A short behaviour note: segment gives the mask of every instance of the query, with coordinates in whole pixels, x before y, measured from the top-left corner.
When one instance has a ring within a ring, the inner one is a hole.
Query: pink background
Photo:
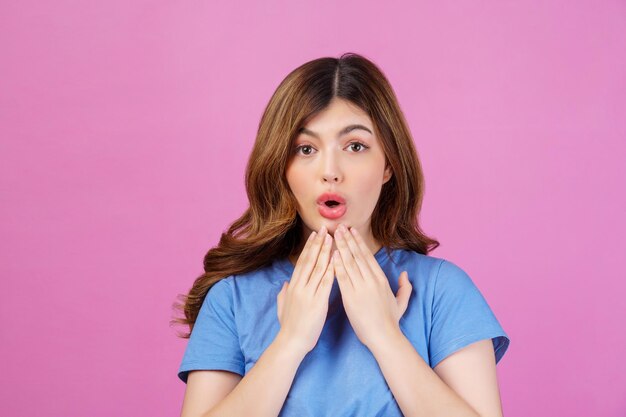
[[[424,167],[427,184],[422,220],[425,230],[443,243],[432,255],[453,260],[471,275],[511,338],[510,348],[497,367],[505,416],[622,416],[626,414],[624,348],[625,247],[626,11],[625,1],[549,1],[529,2],[366,2],[253,2],[197,1],[3,2],[0,6],[1,265],[2,369],[0,407],[4,416],[179,416],[185,386],[176,375],[186,344],[168,324],[176,294],[186,292],[202,269],[203,255],[247,205],[242,177],[262,111],[279,82],[296,66],[315,58],[355,51],[373,59],[389,77],[409,122]]]

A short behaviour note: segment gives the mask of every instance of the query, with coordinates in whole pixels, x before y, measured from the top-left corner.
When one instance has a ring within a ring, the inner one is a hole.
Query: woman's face
[[[306,239],[312,230],[318,231],[324,224],[332,235],[340,222],[347,227],[355,227],[361,234],[373,252],[378,249],[372,235],[370,226],[371,216],[379,198],[383,184],[391,178],[391,170],[385,167],[385,156],[379,140],[374,134],[373,123],[369,117],[363,110],[346,100],[335,98],[330,102],[329,106],[312,118],[296,137],[286,171],[286,177],[291,190],[298,202],[298,212],[304,223]],[[338,199],[341,204],[329,206],[319,199]],[[323,197],[326,192],[337,195]]]

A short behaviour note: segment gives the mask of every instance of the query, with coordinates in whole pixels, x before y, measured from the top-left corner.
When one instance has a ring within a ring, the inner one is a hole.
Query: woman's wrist
[[[300,361],[308,354],[309,350],[302,346],[298,341],[293,338],[288,336],[286,333],[279,331],[273,343],[277,345],[282,353]]]

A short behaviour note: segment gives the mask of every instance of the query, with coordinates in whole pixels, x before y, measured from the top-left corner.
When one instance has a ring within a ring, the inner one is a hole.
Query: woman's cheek
[[[307,178],[310,176],[302,169],[298,169],[294,167],[288,174],[288,182],[291,189],[294,194],[299,201],[302,201],[306,196],[306,191],[309,187]]]

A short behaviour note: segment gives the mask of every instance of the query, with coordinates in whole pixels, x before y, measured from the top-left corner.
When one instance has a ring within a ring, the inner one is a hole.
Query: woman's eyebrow
[[[359,130],[364,130],[372,134],[371,130],[364,126],[359,124],[352,124],[345,127],[338,133],[337,137],[340,137],[354,130],[361,129]],[[314,137],[318,139],[320,139],[319,135],[316,133],[310,130],[303,127],[298,130],[298,133],[301,133],[309,135]]]

